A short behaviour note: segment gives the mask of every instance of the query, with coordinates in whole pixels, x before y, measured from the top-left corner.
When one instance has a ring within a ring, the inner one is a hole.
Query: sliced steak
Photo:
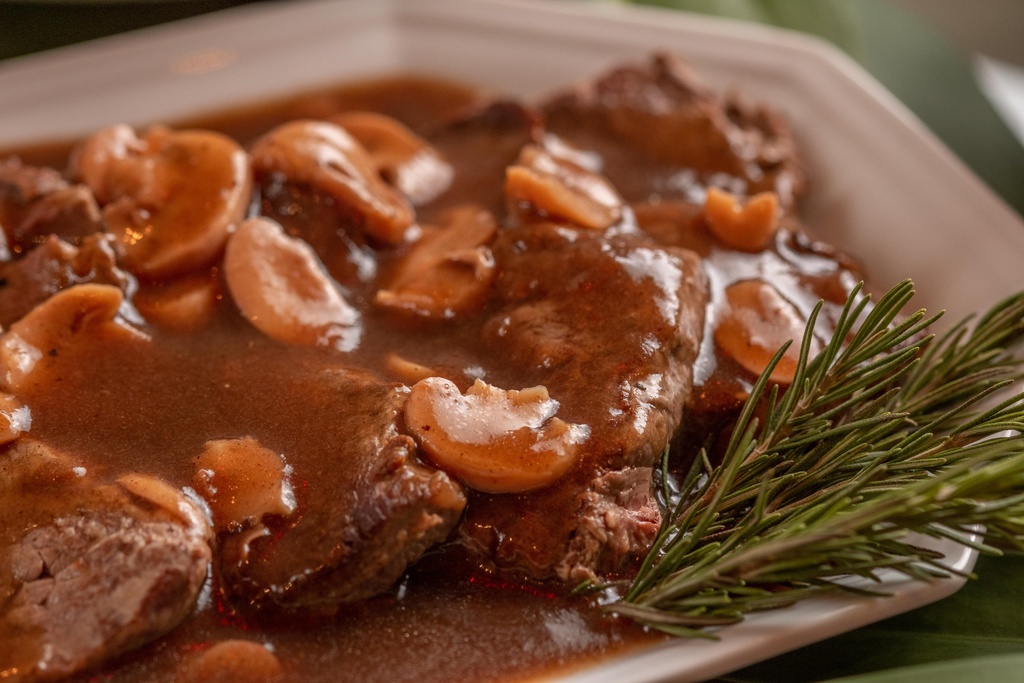
[[[578,498],[577,527],[570,541],[567,552],[556,568],[559,575],[572,581],[579,582],[593,577],[593,568],[620,568],[626,560],[646,551],[652,543],[660,527],[661,519],[660,509],[652,494],[652,469],[648,467],[628,467],[598,475]]]
[[[516,567],[541,578],[555,573],[564,579],[615,571],[647,549],[660,521],[656,507],[649,499],[652,468],[678,428],[692,386],[692,367],[703,333],[707,288],[699,260],[691,251],[659,247],[633,234],[618,234],[540,222],[502,231],[493,247],[499,270],[497,290],[498,309],[485,328],[486,338],[508,363],[490,380],[503,387],[517,379],[526,386],[544,385],[561,406],[558,414],[564,421],[591,425],[591,435],[582,461],[566,477],[541,491],[513,496],[473,495],[461,533],[470,545],[502,566]]]
[[[70,185],[56,170],[23,165],[15,157],[0,162],[0,227],[4,232],[9,250],[15,256],[25,252],[46,239],[48,235],[54,234],[71,243],[78,244],[81,238],[102,230],[103,226],[100,212],[95,199],[87,187],[80,185]]]
[[[0,264],[0,326],[6,328],[55,293],[72,286],[87,283],[116,285],[130,298],[137,286],[134,277],[117,266],[112,235],[96,234],[83,238],[77,247],[52,234],[20,260]]]
[[[742,195],[768,190],[777,191],[784,206],[788,207],[805,185],[805,174],[792,134],[783,119],[767,107],[749,105],[735,98],[723,100],[703,84],[676,55],[658,54],[645,64],[618,68],[597,79],[553,97],[542,106],[549,130],[570,143],[599,154],[603,163],[601,169],[629,202],[641,202],[656,198],[701,200],[704,185],[721,185]]]
[[[23,382],[18,397],[33,411],[33,434],[58,444],[82,443],[87,462],[101,468],[123,468],[126,459],[133,456],[134,468],[183,486],[192,485],[207,441],[250,437],[284,461],[295,501],[248,524],[245,518],[219,535],[213,564],[223,590],[235,606],[255,609],[332,612],[340,605],[389,589],[427,547],[446,538],[458,521],[466,501],[459,486],[445,474],[418,463],[413,442],[395,427],[408,390],[402,385],[385,383],[367,373],[338,366],[337,356],[322,350],[282,345],[256,332],[239,334],[226,319],[210,335],[222,334],[215,352],[197,352],[194,342],[181,335],[154,336],[141,351],[137,340],[109,335],[80,335],[54,355],[44,354],[31,382]]]
[[[459,486],[442,472],[425,467],[416,460],[414,442],[395,427],[408,390],[400,385],[385,384],[360,374],[341,370],[325,372],[326,389],[316,392],[325,405],[309,407],[336,415],[327,438],[338,441],[339,451],[330,461],[304,462],[297,456],[291,460],[306,484],[298,489],[297,519],[223,537],[219,567],[227,592],[256,606],[331,612],[344,603],[359,600],[387,590],[426,549],[447,537],[459,519],[466,501]]]
[[[208,527],[197,508],[173,488],[149,477],[129,476],[114,484],[99,484],[84,469],[39,443],[22,440],[0,455],[0,645],[0,672],[16,671],[15,680],[55,680],[92,667],[139,646],[171,630],[188,615],[207,577],[211,554]]]

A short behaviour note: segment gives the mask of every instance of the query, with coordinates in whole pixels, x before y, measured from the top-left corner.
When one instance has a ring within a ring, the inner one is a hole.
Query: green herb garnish
[[[740,415],[721,463],[713,467],[703,452],[683,479],[677,495],[664,489],[665,519],[659,536],[635,578],[606,609],[676,635],[707,635],[707,628],[738,622],[749,612],[782,606],[835,589],[864,592],[836,580],[854,575],[880,582],[880,570],[892,570],[913,579],[930,580],[952,574],[940,553],[918,546],[919,535],[951,539],[992,554],[1006,547],[1024,548],[1024,437],[1014,433],[1024,430],[1024,392],[1000,399],[1024,370],[1024,360],[1013,353],[1024,341],[1024,292],[1006,299],[975,321],[967,319],[939,338],[925,334],[938,317],[920,311],[905,317],[901,313],[913,296],[913,284],[905,281],[891,290],[872,308],[858,287],[850,296],[830,343],[813,360],[808,357],[817,308],[808,323],[793,385],[783,392],[767,381],[784,348],[758,380]]]

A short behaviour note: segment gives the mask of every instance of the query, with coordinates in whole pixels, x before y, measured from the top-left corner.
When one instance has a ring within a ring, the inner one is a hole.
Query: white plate
[[[410,71],[454,78],[512,94],[531,96],[591,75],[618,61],[640,58],[655,49],[677,50],[717,89],[739,89],[752,98],[770,102],[789,117],[808,156],[813,185],[803,213],[818,234],[864,259],[877,290],[910,276],[918,283],[922,305],[948,308],[957,318],[1024,287],[1024,224],[948,152],[907,110],[842,54],[818,41],[784,32],[676,13],[606,4],[544,3],[496,0],[375,1],[351,0],[245,7],[177,24],[0,64],[0,146],[77,135],[118,120],[138,124],[161,121],[359,77]],[[702,680],[942,598],[957,590],[963,581],[953,579],[929,584],[887,583],[891,598],[861,599],[839,596],[809,601],[790,609],[756,615],[743,624],[723,630],[719,642],[677,641],[642,653],[610,660],[566,679],[573,681]],[[970,570],[975,554],[949,543],[942,547],[957,570]]]

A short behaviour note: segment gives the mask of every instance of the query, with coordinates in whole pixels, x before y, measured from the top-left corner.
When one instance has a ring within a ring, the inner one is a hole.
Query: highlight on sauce
[[[18,150],[0,160],[0,672],[5,680],[510,680],[564,670],[661,639],[571,593],[581,581],[628,576],[649,548],[662,517],[651,487],[664,450],[679,471],[702,445],[714,450],[757,376],[783,341],[800,337],[810,307],[823,298],[822,338],[861,272],[849,258],[811,237],[797,214],[807,175],[788,124],[771,108],[715,94],[672,54],[657,54],[531,103],[491,98],[461,86],[411,76],[350,85],[170,127],[113,125],[69,146]],[[771,380],[785,386],[792,378],[795,356],[779,363]]]

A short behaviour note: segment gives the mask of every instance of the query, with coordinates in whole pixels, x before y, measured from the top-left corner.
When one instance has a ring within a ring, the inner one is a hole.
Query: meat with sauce
[[[135,278],[118,266],[111,235],[96,233],[82,238],[77,247],[52,234],[20,259],[0,264],[0,326],[9,326],[54,294],[71,286],[88,283],[113,285],[125,292],[129,301],[136,288]]]
[[[107,128],[90,137],[73,153],[67,175],[8,161],[0,177],[0,220],[14,249],[2,259],[0,375],[0,467],[14,468],[24,450],[73,453],[87,477],[54,480],[85,502],[64,516],[53,509],[37,528],[12,515],[3,518],[3,568],[11,574],[0,623],[48,642],[45,589],[67,562],[34,559],[71,529],[141,539],[159,559],[140,569],[131,549],[96,556],[95,573],[115,562],[157,582],[184,554],[211,572],[211,599],[164,641],[175,654],[147,653],[186,672],[238,667],[242,658],[273,679],[307,655],[328,664],[307,665],[331,678],[345,634],[374,610],[399,612],[423,575],[444,574],[445,596],[491,580],[560,598],[581,581],[627,576],[648,550],[662,520],[652,485],[663,454],[671,448],[676,467],[728,420],[775,345],[799,333],[810,300],[844,300],[853,268],[839,254],[806,238],[792,208],[805,180],[789,129],[772,111],[716,97],[673,56],[660,55],[554,95],[540,106],[459,96],[445,117],[404,123],[378,113],[305,107],[247,141],[201,130]],[[111,622],[102,601],[81,605],[75,619],[116,624],[92,641],[70,639],[63,672],[87,670],[175,626],[196,601],[192,583],[172,589],[179,602],[148,620],[142,608]],[[151,522],[169,504],[202,509],[202,518],[156,534]],[[314,644],[301,630],[314,622],[326,635]],[[0,645],[0,672],[18,661]],[[90,550],[71,544],[66,552],[85,557]],[[786,362],[772,381],[786,384]],[[415,109],[384,103],[380,111]]]
[[[218,564],[224,588],[234,599],[257,606],[321,612],[335,612],[340,605],[373,596],[390,588],[427,549],[446,538],[459,520],[466,500],[460,487],[445,474],[418,463],[413,440],[400,432],[398,425],[407,390],[357,373],[340,370],[326,370],[307,380],[308,384],[319,384],[316,404],[307,407],[333,416],[331,428],[321,435],[334,441],[336,451],[328,462],[304,463],[298,453],[292,458],[304,477],[313,479],[300,498],[295,521],[287,519],[222,534]]]
[[[0,224],[5,242],[2,251],[7,253],[7,260],[12,254],[16,256],[43,242],[52,235],[75,244],[82,238],[102,230],[103,226],[97,202],[87,187],[69,183],[57,170],[23,164],[16,158],[9,158],[0,163]]]
[[[702,200],[703,187],[719,185],[738,194],[751,195],[763,191],[774,191],[787,209],[805,188],[805,170],[786,122],[775,111],[746,103],[739,98],[723,99],[706,86],[677,55],[660,52],[644,63],[625,65],[552,97],[542,105],[549,130],[574,145],[598,156],[609,179],[631,203],[648,201],[655,192],[662,199]]]
[[[109,660],[159,637],[179,624],[190,612],[207,577],[211,554],[211,532],[199,508],[175,489],[151,477],[127,474],[111,485],[98,482],[78,460],[30,440],[21,440],[4,453],[0,465],[0,516],[3,544],[0,578],[0,663],[20,681],[57,680]]]
[[[506,358],[504,372],[528,385],[542,384],[563,403],[561,415],[570,421],[590,425],[591,433],[577,467],[566,478],[541,491],[519,497],[514,506],[497,496],[472,497],[462,533],[500,565],[514,567],[540,577],[556,574],[569,581],[621,569],[647,551],[661,519],[650,496],[651,472],[679,424],[692,389],[692,367],[702,335],[707,286],[697,258],[691,252],[661,248],[631,234],[612,236],[589,229],[546,222],[505,229],[494,246],[499,272],[495,309],[483,327],[486,338]],[[609,473],[629,482],[630,493],[608,491]],[[613,543],[603,520],[621,517],[620,540]],[[609,304],[617,299],[631,302],[627,308]]]

